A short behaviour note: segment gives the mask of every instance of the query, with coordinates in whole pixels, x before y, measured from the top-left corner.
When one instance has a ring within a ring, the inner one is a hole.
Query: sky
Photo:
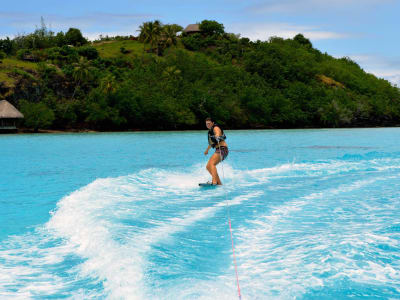
[[[67,1],[53,0],[14,0],[4,2],[0,7],[0,38],[29,33],[39,27],[42,17],[49,28],[55,32],[66,31],[71,27],[79,28],[87,38],[93,39],[101,35],[137,35],[138,26],[146,21],[158,19],[165,23],[177,23],[184,27],[189,24],[200,22],[205,19],[217,21],[224,24],[225,30],[255,40],[266,40],[272,36],[291,38],[298,33],[302,33],[313,42],[314,47],[335,57],[349,57],[356,62],[366,71],[400,86],[400,17],[400,0],[243,0],[187,0],[183,1],[173,0],[113,0],[109,1],[93,0],[71,0]]]

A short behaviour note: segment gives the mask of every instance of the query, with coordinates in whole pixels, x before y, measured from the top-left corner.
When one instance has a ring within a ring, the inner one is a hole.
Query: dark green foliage
[[[70,28],[65,35],[65,41],[70,45],[77,46],[81,46],[87,44],[88,42],[83,36],[80,30],[76,28]]]
[[[0,50],[0,61],[6,57],[6,53],[4,51]]]
[[[8,37],[5,39],[0,39],[0,50],[9,55],[14,53],[15,51],[16,46],[14,40],[12,40]]]
[[[149,44],[150,46],[149,52],[155,53],[161,56],[168,47],[176,46],[178,41],[177,37],[177,33],[183,29],[182,27],[176,24],[168,24],[164,25],[158,20],[154,20],[156,21],[145,22],[139,27],[140,29],[139,41],[143,42],[144,46],[143,51],[145,51],[146,44]],[[123,53],[126,51],[121,48],[121,53],[125,54],[130,52]]]
[[[312,44],[310,40],[306,38],[301,34],[297,34],[293,39],[295,41],[304,46],[309,47],[307,48],[312,48]]]
[[[36,81],[36,80],[35,76],[30,73],[27,72],[23,70],[16,68],[14,68],[12,72],[13,75],[15,76],[19,76],[23,79],[30,80],[34,82]]]
[[[41,128],[47,128],[52,125],[55,117],[53,112],[46,104],[42,103],[32,103],[25,101],[21,101],[20,105],[21,111],[24,115],[24,123],[28,128],[32,128],[36,132]]]
[[[99,56],[98,50],[95,48],[91,46],[86,46],[78,48],[78,54],[81,56],[85,57],[89,60],[97,59]]]
[[[79,55],[78,51],[74,48],[70,46],[66,46],[60,47],[55,47],[47,50],[47,59],[51,61],[55,64],[61,66],[63,66],[67,64],[70,64],[79,60]]]
[[[193,51],[197,51],[201,49],[203,47],[204,43],[202,37],[199,33],[195,33],[188,36],[182,37],[182,39],[181,39],[184,46],[189,50]]]
[[[120,51],[122,54],[127,54],[131,52],[130,50],[126,50],[123,46],[122,48],[121,46]]]
[[[32,33],[27,35],[19,35],[13,40],[17,49],[43,49],[55,46],[55,41],[54,32],[50,31],[45,24],[43,18],[41,18],[41,26]]]
[[[189,50],[193,51],[204,50],[210,47],[216,46],[219,43],[224,43],[224,41],[221,41],[220,37],[215,35],[209,36],[203,36],[203,35],[199,33],[195,33],[193,34],[187,35],[183,37],[181,39],[184,46]]]
[[[66,46],[67,38],[62,32],[55,36],[47,33],[56,43],[48,49],[23,48],[17,53],[20,58],[32,57],[40,62],[36,73],[16,70],[11,73],[18,80],[10,100],[17,104],[20,99],[26,99],[29,104],[42,103],[47,107],[35,110],[51,111],[54,116],[53,128],[91,128],[101,130],[151,129],[187,129],[204,128],[204,118],[210,115],[227,128],[285,128],[308,127],[378,126],[396,125],[400,124],[400,92],[387,81],[364,72],[355,62],[348,58],[336,59],[313,48],[311,42],[299,33],[292,40],[274,37],[267,41],[252,42],[248,39],[224,32],[223,25],[213,21],[203,21],[202,33],[184,35],[178,40],[175,33],[181,28],[176,25],[164,25],[159,21],[145,22],[141,27],[140,40],[144,42],[142,56],[116,54],[113,58],[101,58],[96,49],[90,46],[76,47]],[[126,53],[126,49],[121,48],[121,53]],[[107,38],[111,42],[117,38]]]
[[[213,20],[204,20],[200,23],[199,27],[203,35],[208,36],[220,36],[225,33],[224,29],[224,25]]]
[[[66,34],[59,32],[56,34],[52,31],[48,29],[44,22],[43,17],[41,20],[41,26],[32,33],[25,35],[19,35],[12,40],[7,37],[6,39],[0,39],[0,50],[1,50],[8,54],[14,54],[21,50],[28,50],[33,52],[54,47],[62,47],[68,45],[77,46],[81,46],[87,44],[88,42],[82,35],[79,29],[74,28],[70,28]]]
[[[219,43],[221,43],[223,39],[223,35],[225,34],[224,30],[224,26],[216,21],[204,20],[198,25],[202,33],[189,34],[191,35],[184,34],[182,38],[182,43],[188,50],[197,51],[201,49],[204,49],[215,46]],[[226,38],[228,42],[230,39],[228,35],[224,38]]]
[[[177,33],[183,29],[182,27],[176,24],[166,24],[168,25],[164,25],[162,30],[160,44],[163,49],[165,49],[172,46],[176,46],[177,44]]]
[[[67,40],[66,39],[65,34],[61,31],[62,32],[58,32],[54,39],[54,42],[55,46],[61,47],[68,44]]]
[[[21,49],[17,51],[16,57],[21,60],[24,60],[27,56],[31,56],[32,54],[32,50],[26,49]]]
[[[150,52],[154,52],[159,53],[159,47],[158,47],[161,37],[163,30],[163,24],[158,20],[154,20],[156,21],[151,21],[143,23],[140,27],[139,26],[140,30],[139,40],[145,44],[150,44]]]

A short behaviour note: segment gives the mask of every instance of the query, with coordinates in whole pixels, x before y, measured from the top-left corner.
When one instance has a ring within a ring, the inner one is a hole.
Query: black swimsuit
[[[228,156],[229,152],[228,147],[224,146],[220,146],[218,149],[217,147],[215,153],[220,153],[221,157],[222,157],[222,161]]]
[[[228,155],[229,151],[227,146],[219,146],[218,148],[219,141],[223,141],[226,139],[226,135],[224,134],[223,130],[219,125],[215,124],[214,124],[210,130],[208,132],[208,140],[209,144],[211,147],[216,149],[215,153],[219,153],[221,156],[223,161]],[[218,137],[215,137],[214,132],[214,127],[219,127],[221,131],[222,135]]]

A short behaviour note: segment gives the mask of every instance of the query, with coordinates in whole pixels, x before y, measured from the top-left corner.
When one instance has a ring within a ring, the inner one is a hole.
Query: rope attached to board
[[[226,204],[228,219],[229,228],[230,234],[231,242],[233,257],[235,271],[236,277],[237,288],[239,300],[241,300],[241,294],[239,282],[238,272],[236,258],[234,245],[232,229],[231,223],[230,212],[229,200],[228,199],[227,194],[225,191],[226,200]],[[221,166],[222,170],[223,180],[225,182],[224,172],[223,165],[223,160],[221,152],[221,149],[219,144],[219,140],[217,140],[219,149],[219,152],[221,160]]]

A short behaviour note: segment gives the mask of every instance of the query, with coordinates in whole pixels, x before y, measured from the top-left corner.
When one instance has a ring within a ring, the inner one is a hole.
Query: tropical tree
[[[21,100],[20,104],[21,106],[21,110],[24,115],[24,122],[27,127],[32,128],[37,132],[39,128],[46,128],[50,126],[53,122],[55,118],[54,112],[47,105],[42,102],[38,103],[32,103],[25,100]]]
[[[11,54],[15,49],[15,41],[10,39],[8,36],[6,39],[0,39],[0,50],[4,51],[7,54]]]
[[[292,39],[294,40],[298,42],[298,43],[308,47],[311,48],[312,48],[312,44],[310,40],[306,38],[305,38],[303,34],[298,34]]]
[[[113,92],[115,92],[117,85],[117,81],[114,75],[110,74],[108,74],[100,80],[100,90],[105,94]]]
[[[166,48],[172,46],[176,46],[177,44],[177,32],[181,31],[182,29],[182,27],[180,27],[180,28],[175,25],[170,25],[168,24],[163,27],[162,37],[163,39],[163,44],[164,44]]]
[[[163,30],[162,29],[162,24],[159,20],[155,20],[155,21],[144,22],[140,27],[139,25],[140,31],[139,40],[145,44],[150,44],[150,51],[153,52],[154,46],[157,46],[156,49],[158,55],[158,46],[161,36]],[[145,50],[144,48],[143,51]]]
[[[88,43],[88,42],[83,36],[80,30],[76,28],[69,28],[68,32],[65,35],[65,40],[71,45],[76,46],[80,46]]]
[[[87,81],[92,77],[91,67],[90,62],[86,59],[82,57],[81,57],[79,61],[79,62],[74,64],[74,68],[72,74],[74,80],[76,84],[71,98],[73,99],[78,88],[81,85]]]
[[[61,47],[67,44],[67,43],[64,32],[60,31],[62,32],[58,32],[55,37],[55,42],[56,46]]]
[[[224,34],[225,33],[224,29],[224,25],[213,20],[203,20],[200,24],[199,26],[202,33],[203,34],[207,36],[214,36],[212,35],[220,36]]]

